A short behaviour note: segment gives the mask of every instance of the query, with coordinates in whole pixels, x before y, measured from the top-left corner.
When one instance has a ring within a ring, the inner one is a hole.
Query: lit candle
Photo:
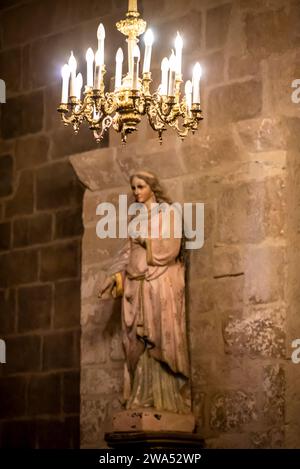
[[[176,64],[176,58],[174,53],[173,50],[169,60],[170,71],[169,75],[169,79],[168,96],[174,96],[175,94],[175,84]]]
[[[66,64],[62,67],[61,71],[62,79],[62,92],[61,103],[66,104],[68,103],[68,97],[69,83],[70,71],[70,67]]]
[[[100,54],[100,59],[99,57],[100,62],[100,66],[104,64],[104,45],[105,35],[105,31],[104,27],[102,23],[100,23],[100,24],[97,31],[98,45],[98,50]]]
[[[168,76],[169,66],[169,62],[168,58],[165,57],[162,61],[161,64],[162,77],[161,84],[161,95],[165,96],[167,95],[168,85]]]
[[[202,74],[202,70],[200,64],[197,62],[194,67],[193,72],[193,103],[201,104],[200,103],[200,79]]]
[[[192,105],[192,94],[193,86],[191,81],[189,80],[188,80],[185,85],[185,95],[187,111],[188,115],[189,115]]]
[[[94,55],[93,50],[90,48],[89,47],[86,53],[87,69],[87,87],[93,87],[93,73]]]
[[[137,10],[137,0],[129,0],[129,4],[128,11],[131,12],[136,12]]]
[[[182,55],[183,41],[178,31],[177,34],[175,42],[176,60],[176,73],[177,75],[181,75],[182,61]]]
[[[143,73],[151,72],[150,71],[151,56],[152,50],[153,39],[153,34],[151,29],[148,29],[144,37],[145,46],[145,53],[143,67]]]
[[[83,80],[82,75],[83,74],[79,73],[76,78],[76,96],[79,101],[81,98],[81,91],[83,84]]]
[[[100,52],[98,49],[95,55],[95,65],[94,84],[94,89],[98,90],[100,89],[101,79],[101,65],[100,60],[101,62]]]
[[[119,48],[116,55],[116,64],[115,83],[115,90],[117,90],[121,88],[122,82],[122,72],[123,56],[123,52],[121,48]]]
[[[138,46],[137,45],[134,47],[133,54],[133,77],[132,88],[133,90],[137,90],[139,87],[138,78],[139,80],[139,69],[140,55],[140,51]]]
[[[74,97],[75,95],[76,97],[76,75],[77,63],[72,51],[68,62],[70,70],[71,77],[70,82],[70,96]]]

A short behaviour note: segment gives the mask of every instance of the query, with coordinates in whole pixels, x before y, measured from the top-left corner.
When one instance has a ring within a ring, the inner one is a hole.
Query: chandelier
[[[114,91],[105,92],[104,79],[106,71],[104,60],[105,29],[101,23],[97,29],[98,47],[96,55],[90,47],[86,52],[87,73],[86,85],[82,96],[83,77],[81,73],[76,74],[77,63],[72,51],[68,63],[62,67],[62,94],[61,103],[58,108],[65,126],[72,125],[74,132],[78,133],[81,124],[86,120],[97,142],[101,141],[110,127],[121,134],[122,142],[126,143],[127,135],[135,131],[143,116],[147,116],[149,123],[153,130],[157,131],[161,143],[163,133],[169,126],[174,128],[180,138],[184,139],[190,131],[194,133],[203,117],[200,107],[200,89],[201,67],[199,63],[195,64],[193,71],[192,80],[186,80],[183,99],[181,92],[183,83],[182,76],[182,57],[183,41],[178,31],[175,43],[175,54],[173,50],[169,59],[165,57],[161,63],[161,83],[156,91],[151,94],[150,87],[152,81],[150,68],[153,39],[153,35],[150,29],[146,30],[146,22],[141,18],[137,8],[137,0],[129,0],[128,11],[124,20],[119,21],[116,25],[117,29],[127,37],[128,49],[128,73],[123,76],[123,50],[119,48],[116,55],[116,62]],[[140,50],[138,46],[138,37],[144,33],[145,48],[142,73],[140,77]]]

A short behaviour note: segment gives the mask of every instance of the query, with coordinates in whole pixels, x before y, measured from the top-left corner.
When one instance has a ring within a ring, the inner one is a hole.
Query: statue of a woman
[[[147,209],[147,224],[156,223],[159,227],[159,236],[152,237],[150,228],[146,237],[129,237],[124,250],[111,270],[111,274],[101,286],[99,297],[113,291],[118,295],[122,295],[122,324],[123,342],[126,360],[125,367],[127,376],[124,392],[127,409],[149,408],[179,413],[191,413],[189,377],[189,365],[186,332],[184,267],[181,254],[182,237],[174,237],[174,215],[171,210],[169,237],[162,236],[162,223],[163,211],[152,212],[151,205],[164,203],[169,207],[171,202],[164,193],[156,176],[152,172],[138,171],[130,177],[131,188],[136,202],[144,204]]]

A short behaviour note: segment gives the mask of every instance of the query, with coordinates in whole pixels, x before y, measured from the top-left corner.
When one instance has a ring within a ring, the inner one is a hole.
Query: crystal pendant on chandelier
[[[146,22],[141,18],[137,8],[137,0],[129,0],[128,12],[125,19],[120,21],[116,25],[118,30],[127,37],[128,49],[128,72],[123,76],[123,63],[124,57],[122,48],[118,49],[116,56],[115,79],[114,91],[105,93],[104,78],[106,71],[104,60],[105,27],[100,23],[97,31],[98,47],[95,55],[91,47],[86,52],[86,85],[82,96],[83,77],[81,73],[77,73],[77,63],[72,51],[68,63],[62,67],[62,94],[61,103],[58,109],[65,125],[72,125],[76,134],[79,130],[80,126],[86,120],[97,142],[101,141],[110,127],[121,134],[122,142],[126,142],[127,135],[136,130],[143,116],[147,116],[150,125],[157,133],[161,142],[163,133],[169,125],[175,129],[180,138],[184,139],[190,131],[194,133],[203,117],[200,107],[200,89],[201,67],[199,63],[195,64],[193,71],[192,81],[188,80],[185,84],[183,99],[181,98],[182,78],[182,58],[183,40],[178,32],[175,42],[175,54],[173,49],[169,59],[165,57],[161,63],[161,84],[155,92],[151,95],[150,86],[152,81],[150,69],[153,39],[153,35],[150,29],[146,30]],[[144,33],[145,46],[142,73],[140,76],[140,50],[138,46],[138,37]]]

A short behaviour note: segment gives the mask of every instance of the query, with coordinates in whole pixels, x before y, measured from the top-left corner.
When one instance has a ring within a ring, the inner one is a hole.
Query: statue
[[[148,231],[148,237],[128,237],[125,247],[111,266],[109,275],[101,286],[99,297],[104,298],[106,294],[122,295],[122,325],[123,343],[126,357],[125,370],[124,396],[126,400],[126,409],[152,409],[180,414],[191,414],[191,406],[188,351],[186,332],[185,301],[185,285],[184,264],[182,258],[183,246],[183,237],[174,237],[174,217],[170,216],[170,235],[167,239],[162,237],[161,211],[152,212],[150,204],[165,203],[169,208],[171,202],[164,192],[157,178],[152,172],[138,171],[130,177],[131,188],[136,201],[145,205],[147,210],[148,223],[159,223],[159,237],[151,238]]]

